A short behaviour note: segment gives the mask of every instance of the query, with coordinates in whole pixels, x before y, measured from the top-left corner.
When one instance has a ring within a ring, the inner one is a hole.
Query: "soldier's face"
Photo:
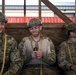
[[[31,31],[32,36],[37,37],[40,33],[41,29],[42,31],[42,26],[34,26],[30,28],[29,29],[30,33]]]
[[[0,35],[4,29],[4,23],[0,22]]]
[[[71,31],[70,33],[70,37],[76,38],[76,29],[75,31]]]

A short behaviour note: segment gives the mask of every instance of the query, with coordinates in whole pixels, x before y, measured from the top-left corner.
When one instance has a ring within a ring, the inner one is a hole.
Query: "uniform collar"
[[[66,42],[71,44],[72,43],[76,43],[76,42],[74,42],[69,40]]]
[[[40,34],[40,38],[37,42],[41,40],[42,40],[43,36],[44,35]],[[30,34],[29,39],[30,39],[34,41],[31,35]],[[36,42],[36,41],[35,40],[35,42]]]

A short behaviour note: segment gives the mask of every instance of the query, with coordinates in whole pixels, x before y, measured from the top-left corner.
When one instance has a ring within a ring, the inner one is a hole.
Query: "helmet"
[[[0,12],[0,22],[3,22],[7,23],[7,20],[5,15],[3,14],[5,13]]]
[[[40,19],[36,18],[34,18],[30,19],[27,23],[27,27],[37,26],[38,25],[42,25],[42,23]]]
[[[66,32],[67,30],[66,34],[67,32],[67,36],[71,30],[72,31],[76,30],[76,23],[73,23],[69,24],[66,28]]]

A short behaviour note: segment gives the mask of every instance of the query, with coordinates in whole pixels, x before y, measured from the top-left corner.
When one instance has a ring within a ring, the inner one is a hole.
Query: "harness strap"
[[[6,51],[6,47],[7,39],[7,35],[5,33],[5,37],[4,42],[5,40],[4,45],[4,53],[2,66],[0,73],[0,75],[2,75],[4,68],[5,63]]]
[[[69,45],[67,42],[68,46],[68,51],[71,63],[73,64],[72,57]]]
[[[42,58],[40,59],[41,61],[40,71],[40,75],[42,75]],[[40,41],[40,50],[42,50],[42,38]]]
[[[40,68],[40,75],[42,75],[42,58],[39,60],[41,61]],[[42,50],[42,39],[40,39],[40,50]],[[33,49],[32,39],[31,40],[31,45]]]

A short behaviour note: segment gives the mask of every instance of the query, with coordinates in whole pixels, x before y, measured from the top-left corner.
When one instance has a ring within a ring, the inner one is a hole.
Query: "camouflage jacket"
[[[58,62],[60,67],[66,71],[72,71],[70,68],[73,64],[76,65],[76,42],[72,42],[68,40],[69,41],[66,41],[62,43],[61,43],[58,55]],[[71,61],[70,56],[71,54],[72,59],[72,63]],[[68,50],[68,48],[70,50],[70,55]],[[68,47],[68,46],[69,46],[70,47]]]
[[[5,67],[4,68],[5,68],[4,71],[2,75],[18,75],[17,72],[21,69],[22,66],[22,58],[21,58],[20,51],[17,49],[17,43],[13,37],[7,35],[7,44],[6,44],[6,58],[5,58]],[[2,62],[3,62],[3,55],[4,55],[4,33],[0,39],[0,70],[2,66]],[[5,70],[5,69],[7,69]],[[7,71],[6,71],[7,70]]]
[[[40,51],[41,49],[44,53],[44,57],[42,59],[45,63],[50,64],[51,64],[55,63],[56,59],[55,48],[53,43],[48,37],[44,37],[42,34],[41,37],[39,41],[37,42],[34,41],[31,36],[25,37],[23,38],[19,45],[19,49],[23,51],[22,52],[25,62],[26,63],[30,62],[32,60],[31,55],[31,51],[32,53],[34,46],[35,48],[36,43],[38,43],[38,47]],[[41,44],[42,46],[42,48],[40,48],[40,46]],[[40,44],[40,43],[42,40],[42,43]]]

